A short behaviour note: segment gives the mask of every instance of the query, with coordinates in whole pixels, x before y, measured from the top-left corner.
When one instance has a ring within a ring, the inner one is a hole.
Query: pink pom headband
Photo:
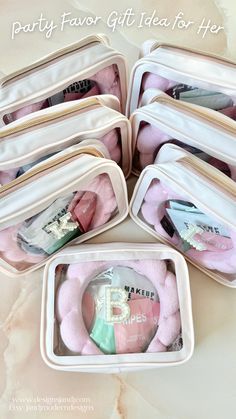
[[[162,221],[166,214],[165,203],[169,200],[174,200],[189,201],[189,197],[181,195],[181,196],[159,180],[153,180],[145,196],[141,209],[142,215],[146,222],[152,225],[157,233],[162,237],[163,237],[175,246],[181,246],[181,240],[178,234],[173,230],[172,238],[168,233],[163,226]],[[222,250],[220,240],[218,240],[219,250],[215,247],[213,252],[209,243],[206,250],[199,250],[191,248],[184,253],[198,263],[208,269],[218,271],[229,274],[236,274],[236,231],[230,231],[231,247]],[[200,242],[201,238],[197,235],[196,239]]]
[[[68,349],[81,355],[98,354],[104,354],[90,337],[83,318],[82,311],[83,298],[85,290],[90,282],[94,277],[112,266],[124,266],[130,268],[149,279],[157,291],[160,301],[160,312],[157,331],[148,346],[145,352],[161,352],[166,351],[168,346],[172,344],[178,336],[180,332],[181,324],[179,308],[178,294],[175,275],[168,271],[164,261],[150,260],[127,260],[129,261],[84,262],[69,265],[66,275],[67,279],[60,285],[56,295],[56,317],[60,327],[60,335],[62,340]],[[123,344],[123,348],[127,352],[129,352],[127,345]],[[91,323],[91,314],[90,320],[85,323]],[[86,302],[92,306],[92,303]],[[115,346],[118,347],[118,341]]]

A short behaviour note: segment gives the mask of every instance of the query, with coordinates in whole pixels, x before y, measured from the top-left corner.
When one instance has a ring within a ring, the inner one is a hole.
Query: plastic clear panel
[[[173,265],[170,261],[150,260],[144,260],[81,262],[68,265],[58,265],[56,272],[55,287],[54,353],[59,356],[84,355],[107,355],[133,353],[150,352],[180,351],[183,345],[181,333],[181,325],[178,295]],[[166,280],[168,284],[168,291],[164,285]]]
[[[232,230],[222,222],[215,218],[212,214],[208,214],[199,210],[192,200],[187,195],[183,196],[176,189],[175,191],[158,179],[153,179],[146,193],[139,212],[139,218],[146,223],[161,237],[166,241],[173,245],[195,263],[205,268],[221,274],[227,280],[234,281],[236,276],[236,249],[235,245],[236,235],[236,231]]]
[[[47,259],[48,257],[74,239],[107,223],[117,213],[117,204],[114,192],[109,176],[106,174],[101,174],[93,179],[87,186],[80,190],[65,194],[52,202],[46,209],[17,225],[12,226],[0,231],[0,258],[15,268],[19,271],[24,270]]]
[[[166,93],[173,98],[186,102],[191,103],[209,108],[221,112],[232,119],[236,120],[236,107],[234,106],[234,102],[232,98],[222,93],[203,89],[199,88],[195,86],[190,86],[186,84],[178,83],[178,81],[170,80],[163,77],[159,75],[146,72],[143,76],[142,81],[140,95],[140,101],[144,91],[150,88],[155,88],[161,90]]]
[[[120,82],[118,69],[116,65],[112,65],[106,68],[105,68],[97,73],[89,79],[75,81],[73,83],[49,97],[41,100],[18,109],[11,113],[9,113],[3,116],[3,121],[6,125],[28,114],[53,106],[57,104],[75,100],[83,99],[92,96],[102,94],[112,94],[118,97],[119,101],[121,98]]]

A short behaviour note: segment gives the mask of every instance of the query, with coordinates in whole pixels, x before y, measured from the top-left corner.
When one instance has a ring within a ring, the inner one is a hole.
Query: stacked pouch
[[[127,216],[128,208],[126,183],[123,173],[117,164],[111,160],[106,147],[100,142],[96,140],[87,140],[78,145],[72,146],[61,152],[36,165],[17,179],[1,187],[0,194],[0,270],[11,275],[18,275],[29,272],[41,266],[57,251],[72,241],[80,243],[110,228],[119,223]]]
[[[119,104],[118,99],[110,95],[102,95],[97,97],[89,98],[78,101],[57,105],[51,108],[39,111],[24,117],[7,126],[0,129],[0,184],[3,185],[8,183],[21,175],[37,162],[68,147],[90,138],[99,140],[107,148],[110,158],[118,163],[122,167],[125,177],[129,175],[131,167],[131,135],[130,124],[127,118],[119,112]]]
[[[166,144],[161,149],[154,164],[146,167],[143,171],[136,185],[130,205],[130,214],[134,221],[154,236],[165,243],[173,246],[183,253],[186,258],[201,270],[222,284],[232,287],[236,287],[236,208],[235,204],[236,192],[236,186],[234,182],[218,170],[179,147],[172,144]]]
[[[45,362],[51,367],[59,370],[97,372],[116,372],[181,364],[189,359],[192,354],[194,342],[188,272],[184,258],[176,251],[163,245],[147,244],[110,243],[97,245],[72,246],[59,253],[45,267],[43,288],[41,323],[41,353]]]
[[[0,92],[0,126],[10,123],[30,113],[53,106],[57,104],[101,94],[111,94],[117,96],[121,104],[122,112],[125,108],[127,89],[127,84],[126,65],[124,56],[109,46],[108,39],[102,35],[93,35],[87,37],[40,60],[28,67],[2,78]]]
[[[168,45],[160,45],[153,41],[145,42],[140,59],[133,68],[127,105],[127,115],[132,114],[130,121],[119,111],[124,112],[127,92],[125,60],[123,56],[111,48],[103,34],[88,37],[41,60],[30,66],[1,80],[0,95],[0,270],[12,276],[19,276],[32,271],[47,263],[44,274],[41,331],[41,353],[46,363],[52,368],[69,371],[114,372],[181,364],[190,358],[194,345],[188,273],[184,257],[174,247],[197,267],[222,284],[236,288],[236,217],[235,202],[236,192],[235,133],[236,67],[228,61]],[[169,246],[153,244],[108,244],[67,246],[72,243],[81,243],[118,224],[127,216],[128,206],[125,179],[130,174],[132,153],[134,157],[133,171],[137,175],[143,169],[134,191],[130,206],[130,214],[136,223]]]
[[[149,95],[153,96],[153,90],[158,89],[166,93],[175,99],[185,101],[213,109],[221,112],[233,119],[236,119],[236,110],[235,106],[236,98],[236,67],[234,63],[215,56],[211,56],[191,50],[165,44],[160,44],[155,41],[147,41],[143,46],[141,53],[141,57],[135,64],[131,73],[129,91],[126,110],[128,115],[132,114],[136,109],[148,100]]]
[[[154,162],[158,152],[165,143],[170,142],[177,144],[221,170],[236,181],[236,149],[235,145],[236,129],[236,122],[219,113],[217,113],[209,109],[175,100],[160,91],[150,103],[136,110],[132,115],[130,119],[132,128],[133,166],[133,172],[138,175],[143,168]]]

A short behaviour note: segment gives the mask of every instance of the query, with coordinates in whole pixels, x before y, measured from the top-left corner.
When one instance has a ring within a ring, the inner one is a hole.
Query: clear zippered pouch
[[[188,271],[183,257],[176,251],[163,245],[149,244],[109,243],[109,244],[73,246],[61,252],[46,265],[44,273],[41,320],[41,353],[44,360],[50,367],[66,371],[115,372],[182,364],[192,356],[194,341]]]
[[[72,242],[80,243],[110,228],[119,223],[127,216],[128,208],[126,183],[123,173],[116,163],[105,158],[107,152],[104,146],[100,142],[90,140],[67,149],[34,166],[23,175],[9,184],[2,187],[0,193],[0,270],[12,276],[27,273],[43,265],[52,255],[63,247]]]
[[[150,103],[136,110],[130,118],[132,129],[133,167],[133,171],[136,175],[149,164],[153,164],[162,146],[167,143],[173,143],[183,148],[222,171],[234,180],[236,180],[236,149],[235,145],[236,129],[236,122],[224,116],[209,109],[175,100],[160,91]]]
[[[89,97],[101,94],[111,94],[116,96],[120,100],[122,112],[124,111],[127,91],[127,86],[126,63],[123,55],[109,46],[108,39],[102,35],[91,35],[74,44],[68,46],[51,54],[31,65],[1,79],[0,96],[0,125],[6,125],[26,115],[39,110],[48,108],[57,104]]]
[[[55,106],[49,109],[43,110],[24,117],[8,126],[0,128],[0,184],[4,185],[19,177],[39,161],[66,148],[84,141],[90,138],[99,140],[107,149],[110,158],[118,163],[123,169],[125,176],[129,175],[131,167],[131,133],[130,124],[127,118],[119,112],[119,102],[114,96],[108,95],[101,95],[101,96],[85,99]]]
[[[222,284],[232,287],[236,287],[236,246],[235,242],[236,236],[236,187],[234,182],[218,170],[184,150],[173,144],[167,144],[162,147],[154,164],[146,167],[143,171],[136,185],[130,205],[130,214],[134,221],[154,236],[165,243],[171,245],[183,253],[187,260],[191,262],[204,272]]]
[[[148,89],[159,89],[175,99],[202,106],[220,112],[233,119],[236,119],[236,110],[235,106],[236,98],[236,85],[235,81],[236,71],[236,67],[234,63],[212,55],[208,55],[192,50],[182,48],[167,44],[161,44],[155,41],[146,41],[147,48],[143,47],[143,53],[141,57],[135,64],[131,73],[129,90],[127,104],[127,115],[131,114],[143,103],[143,95],[148,95]]]

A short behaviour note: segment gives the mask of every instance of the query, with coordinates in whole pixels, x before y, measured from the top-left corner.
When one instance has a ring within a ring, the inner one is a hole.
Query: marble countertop
[[[221,285],[189,265],[195,334],[195,350],[192,359],[182,366],[113,375],[57,372],[46,366],[42,360],[39,349],[40,310],[41,300],[42,270],[19,279],[13,279],[0,274],[0,291],[2,299],[0,306],[0,415],[1,419],[76,418],[113,419],[203,419],[236,419],[236,388],[235,384],[236,370],[236,291]],[[185,31],[157,28],[119,28],[113,34],[105,23],[105,13],[108,9],[121,11],[127,9],[127,2],[121,0],[118,5],[113,1],[103,0],[102,5],[92,0],[69,0],[47,1],[11,0],[6,1],[0,0],[1,13],[0,72],[7,73],[27,64],[43,55],[92,32],[104,32],[110,35],[112,44],[128,55],[130,66],[137,57],[139,44],[146,39],[153,37],[217,53],[236,60],[235,39],[235,0],[199,0],[193,3],[186,0],[180,0],[173,4],[172,0],[148,0],[130,1],[129,6],[135,8],[136,13],[156,9],[159,16],[175,16],[181,9],[188,20],[193,18],[199,23],[204,16],[225,27],[218,35],[209,34],[203,39],[197,34],[195,28]],[[13,21],[30,22],[39,18],[41,11],[49,19],[58,19],[63,12],[70,12],[74,15],[102,14],[102,20],[93,31],[88,27],[78,28],[68,27],[62,32],[56,30],[50,39],[45,39],[43,32],[21,33],[12,41],[11,36],[11,29]],[[146,242],[155,242],[155,239],[143,231],[128,218],[122,224],[90,241],[96,243],[117,241]],[[132,190],[133,179],[128,182]]]

